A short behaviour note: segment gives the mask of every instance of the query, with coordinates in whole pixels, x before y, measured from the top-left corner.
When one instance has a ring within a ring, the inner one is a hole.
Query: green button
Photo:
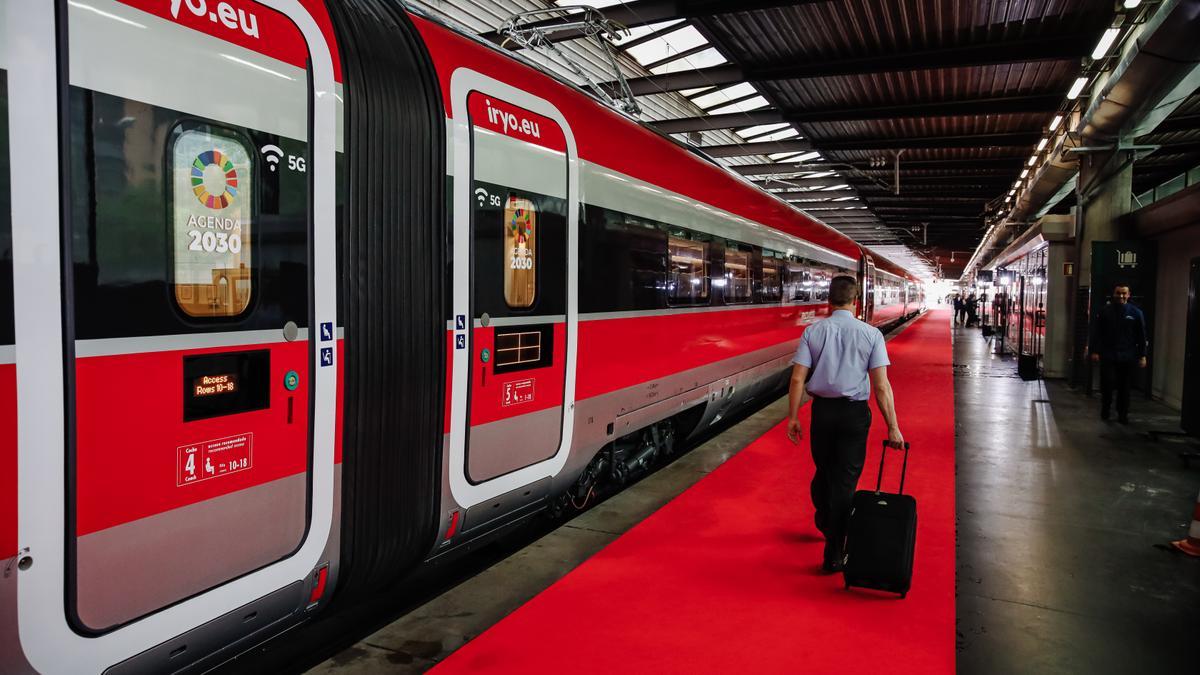
[[[293,391],[297,389],[299,385],[299,374],[295,371],[288,371],[284,379],[285,388],[290,391]]]
[[[490,352],[487,348],[483,348],[481,352],[481,361],[484,363],[488,363],[490,360]]]

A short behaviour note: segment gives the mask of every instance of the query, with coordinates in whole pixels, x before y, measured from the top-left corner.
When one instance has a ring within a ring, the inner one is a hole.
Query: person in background
[[[960,320],[964,314],[964,302],[960,294],[956,293],[954,296],[953,301],[954,318],[953,323],[956,324],[960,323]]]
[[[830,316],[809,326],[803,334],[794,359],[789,395],[787,434],[793,444],[798,444],[803,432],[798,417],[799,410],[810,398],[813,402],[811,425],[811,451],[816,470],[810,486],[816,525],[825,537],[822,570],[832,573],[841,570],[850,504],[866,457],[866,441],[872,417],[868,402],[871,392],[875,391],[876,403],[887,424],[889,442],[903,443],[894,406],[893,394],[887,376],[888,357],[884,337],[879,329],[855,318],[854,308],[859,286],[853,277],[839,276],[832,280],[829,293]]]
[[[979,301],[975,293],[972,292],[965,302],[966,324],[968,326],[976,325],[978,319],[977,314]]]
[[[1138,368],[1145,368],[1147,364],[1147,337],[1144,314],[1137,307],[1129,304],[1130,290],[1128,284],[1120,283],[1114,287],[1112,298],[1096,315],[1091,326],[1088,346],[1091,360],[1100,364],[1101,376],[1101,419],[1109,420],[1113,395],[1115,390],[1118,421],[1127,425],[1132,381]]]

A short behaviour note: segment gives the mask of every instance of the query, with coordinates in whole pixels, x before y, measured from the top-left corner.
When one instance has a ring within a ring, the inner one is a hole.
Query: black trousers
[[[811,449],[816,471],[811,484],[811,494],[816,513],[816,522],[833,554],[840,557],[845,536],[851,501],[866,457],[866,441],[872,417],[867,401],[852,401],[848,399],[814,398],[810,434]]]
[[[1116,395],[1116,407],[1119,418],[1127,417],[1129,410],[1131,386],[1137,370],[1137,365],[1135,361],[1120,361],[1109,359],[1102,359],[1100,368],[1101,378],[1102,412],[1106,417],[1111,409],[1114,391]]]

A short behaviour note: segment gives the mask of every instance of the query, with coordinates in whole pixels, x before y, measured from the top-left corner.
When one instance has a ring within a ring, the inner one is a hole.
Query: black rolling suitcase
[[[858,490],[853,497],[846,540],[843,572],[846,589],[852,586],[895,592],[905,597],[911,585],[917,522],[917,503],[912,496],[903,494],[904,476],[906,472],[909,443],[904,443],[904,461],[898,495],[880,491],[884,462],[889,444],[886,440],[875,491]]]

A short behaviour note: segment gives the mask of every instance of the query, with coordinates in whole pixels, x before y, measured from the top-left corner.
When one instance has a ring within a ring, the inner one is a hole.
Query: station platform
[[[1190,445],[1154,439],[1152,432],[1179,430],[1179,413],[1134,392],[1129,426],[1099,419],[1099,396],[1089,397],[1060,380],[1022,381],[1013,357],[993,355],[992,344],[976,329],[954,328],[955,396],[958,467],[957,488],[958,544],[958,668],[961,673],[1197,672],[1193,643],[1200,616],[1200,562],[1166,550],[1165,543],[1185,537],[1200,483],[1200,466],[1187,467],[1178,455]]]

